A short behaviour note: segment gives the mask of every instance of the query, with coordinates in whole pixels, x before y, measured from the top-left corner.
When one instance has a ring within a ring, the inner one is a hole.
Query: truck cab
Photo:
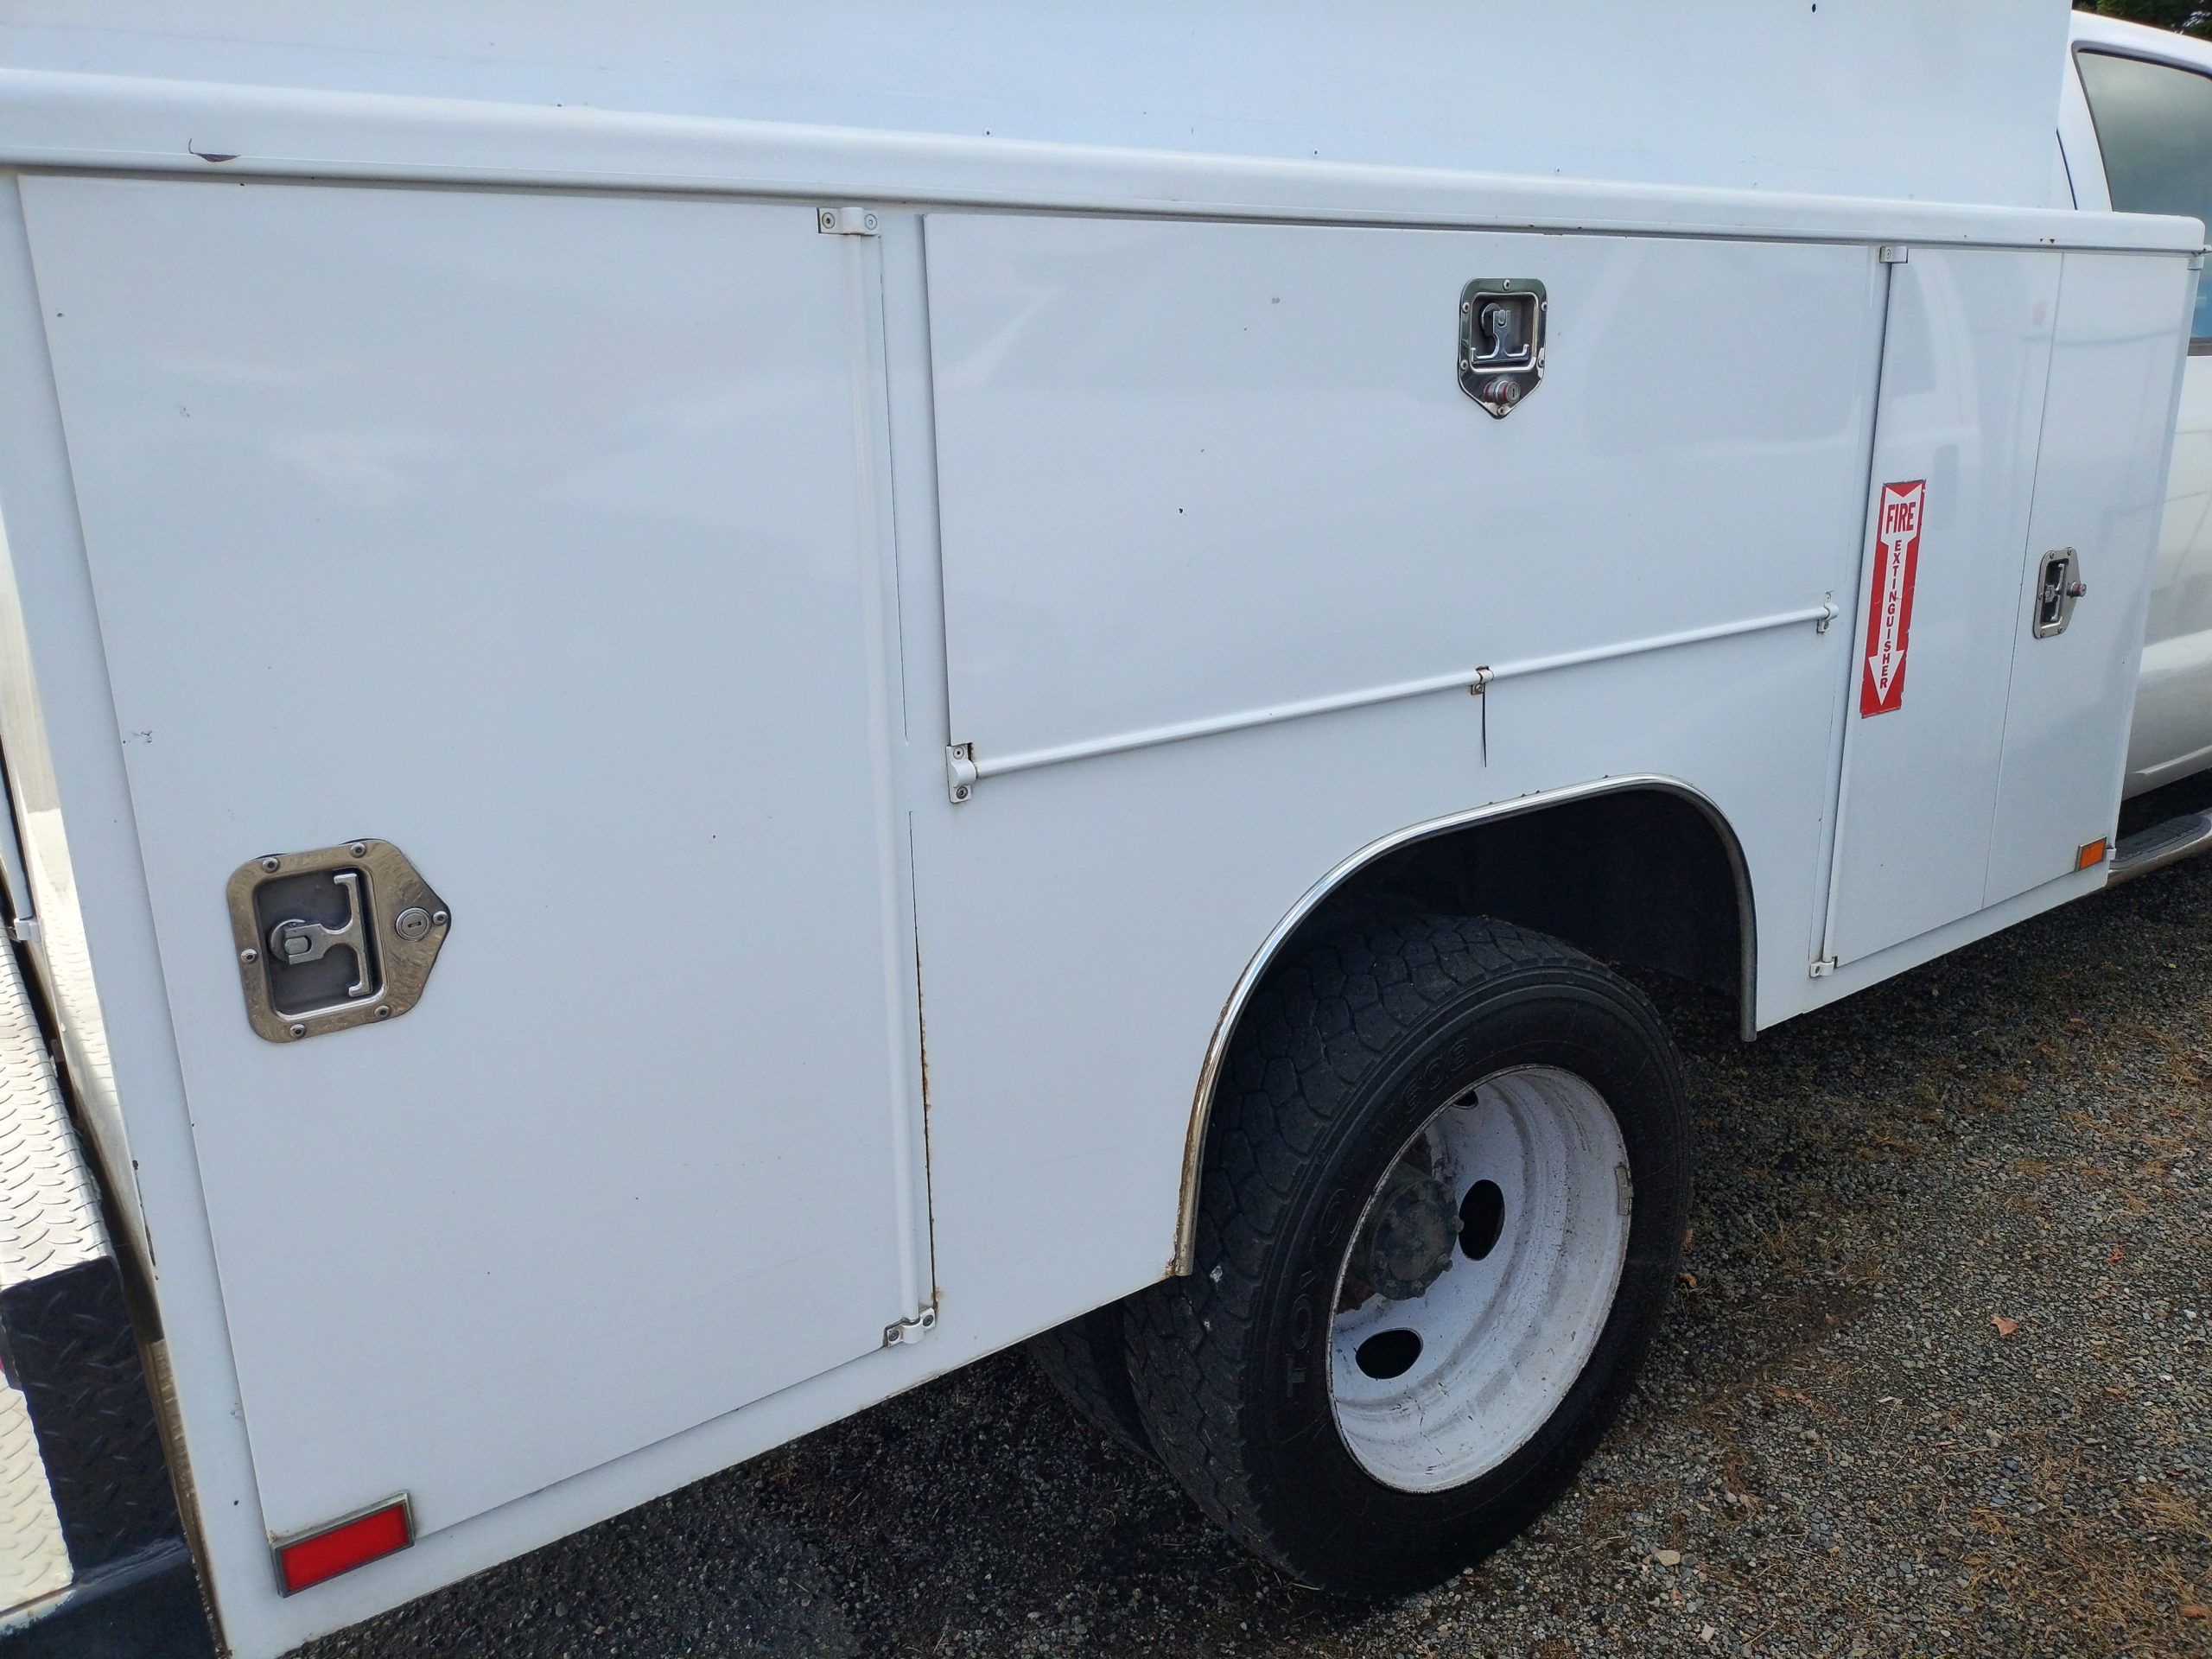
[[[2076,11],[2061,101],[2060,141],[2063,166],[2057,201],[2085,211],[2153,212],[2204,217],[2212,208],[2212,42]],[[2135,796],[2212,766],[2212,286],[2200,285],[2183,387],[2126,768],[2126,794]]]

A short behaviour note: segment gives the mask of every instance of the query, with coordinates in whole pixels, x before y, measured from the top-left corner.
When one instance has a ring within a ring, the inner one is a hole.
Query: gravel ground
[[[1741,1046],[1726,1008],[1656,985],[1687,1052],[1700,1137],[1694,1230],[1674,1312],[1629,1411],[1570,1495],[1533,1534],[1440,1591],[1395,1605],[1346,1605],[1299,1589],[1237,1553],[1154,1469],[1108,1450],[1015,1354],[1001,1356],[304,1652],[313,1657],[1027,1655],[1513,1656],[2212,1655],[2212,902],[2211,858],[2064,910]]]

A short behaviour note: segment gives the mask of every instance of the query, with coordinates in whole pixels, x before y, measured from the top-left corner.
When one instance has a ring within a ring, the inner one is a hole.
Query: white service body
[[[1326,885],[1418,830],[1635,787],[1694,801],[1728,845],[1749,905],[1743,1014],[1762,1028],[2101,885],[2120,797],[2201,227],[2047,207],[2064,12],[1981,0],[1625,17],[1611,6],[1227,9],[686,6],[618,22],[595,8],[165,9],[119,3],[0,10],[0,499],[15,618],[3,741],[74,1090],[156,1300],[205,1567],[234,1651],[270,1656],[661,1493],[1178,1270],[1213,1064],[1253,978]],[[398,846],[452,906],[452,937],[405,1017],[286,1046],[248,1027],[223,887],[242,860],[373,836]],[[1497,420],[1454,378],[1455,307],[1471,279],[1535,279],[1549,296],[1544,380]],[[1860,715],[1884,486],[1925,486],[1901,704]],[[270,1542],[405,1492],[414,1547],[288,1599],[270,1574]],[[2089,587],[2063,634],[2032,637],[2040,556],[2075,547]],[[1471,41],[1495,25],[1524,38],[1526,74],[1489,82]]]

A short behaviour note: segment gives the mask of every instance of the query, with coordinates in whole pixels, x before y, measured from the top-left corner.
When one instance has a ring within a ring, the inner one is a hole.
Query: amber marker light
[[[2089,869],[2104,861],[2108,848],[2108,838],[2101,838],[2082,845],[2078,850],[2075,866],[2077,871]]]

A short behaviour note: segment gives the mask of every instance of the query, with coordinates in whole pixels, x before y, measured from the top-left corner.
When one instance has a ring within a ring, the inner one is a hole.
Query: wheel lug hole
[[[1424,1344],[1418,1332],[1407,1329],[1395,1329],[1380,1332],[1364,1339],[1357,1349],[1354,1360],[1362,1372],[1371,1378],[1388,1381],[1403,1376],[1418,1360]]]
[[[1485,1179],[1476,1182],[1462,1198],[1458,1214],[1459,1223],[1459,1243],[1460,1252],[1471,1260],[1481,1261],[1490,1255],[1501,1236],[1504,1218],[1503,1192],[1497,1183]]]

